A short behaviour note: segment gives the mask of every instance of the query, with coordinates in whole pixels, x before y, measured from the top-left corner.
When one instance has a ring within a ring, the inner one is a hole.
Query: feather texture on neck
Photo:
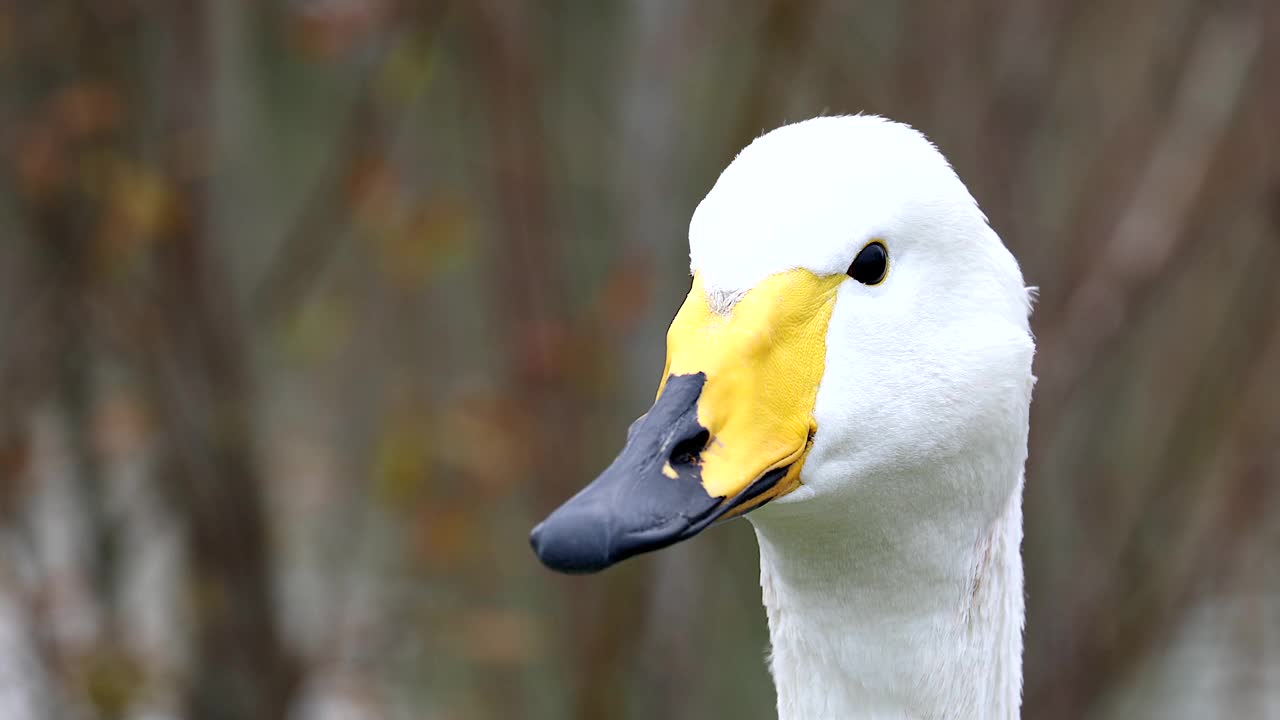
[[[937,524],[913,529],[898,525],[850,527],[871,515],[854,512],[840,520],[817,518],[787,506],[754,518],[761,551],[761,582],[772,644],[770,665],[777,690],[779,720],[846,720],[1018,718],[1021,692],[1022,627],[1024,614],[1023,577],[1020,555],[1022,482],[1020,476],[1001,513],[977,533],[944,529]],[[818,542],[821,552],[798,550]]]

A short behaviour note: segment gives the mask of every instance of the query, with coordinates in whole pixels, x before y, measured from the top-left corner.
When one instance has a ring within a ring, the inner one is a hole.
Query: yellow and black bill
[[[792,270],[769,277],[734,301],[713,306],[698,275],[668,334],[667,364],[654,406],[631,426],[624,449],[602,474],[533,529],[530,542],[541,561],[551,569],[571,573],[595,572],[639,553],[659,549],[691,537],[717,521],[742,514],[798,487],[801,467],[816,431],[813,409],[825,362],[825,339],[837,288],[845,276],[821,277],[804,270]]]
[[[622,452],[597,479],[556,510],[532,531],[531,542],[540,560],[551,569],[572,573],[595,572],[638,553],[659,549],[695,535],[710,524],[774,488],[785,475],[789,466],[775,467],[752,482],[747,489],[731,498],[713,497],[703,488],[701,458],[711,435],[697,420],[697,402],[705,383],[704,373],[668,377],[663,393],[651,410],[633,424]]]

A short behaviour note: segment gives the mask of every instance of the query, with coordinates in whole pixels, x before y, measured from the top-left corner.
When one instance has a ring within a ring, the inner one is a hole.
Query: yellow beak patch
[[[711,308],[701,276],[695,275],[691,291],[668,331],[667,358],[659,397],[669,376],[704,373],[707,379],[697,402],[697,422],[710,432],[710,441],[700,457],[702,485],[710,497],[733,497],[770,470],[790,466],[786,476],[768,492],[735,509],[735,515],[798,487],[800,468],[816,428],[813,412],[818,387],[825,370],[826,336],[839,285],[847,278],[843,275],[820,277],[802,268],[770,276],[749,291],[724,314]]]

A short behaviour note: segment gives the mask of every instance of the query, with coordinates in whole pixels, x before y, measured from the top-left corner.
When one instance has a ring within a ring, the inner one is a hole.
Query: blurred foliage
[[[947,154],[1041,293],[1034,322],[1040,347],[1027,497],[1027,718],[1268,717],[1280,712],[1280,572],[1270,558],[1280,538],[1275,482],[1280,456],[1280,92],[1280,2],[918,0],[896,4],[818,0],[559,2],[0,0],[0,717],[374,718],[774,717],[753,542],[742,522],[591,579],[550,576],[527,551],[528,527],[607,463],[631,420],[653,399],[666,325],[687,288],[687,218],[726,162],[761,131],[811,115],[873,111],[917,126]]]

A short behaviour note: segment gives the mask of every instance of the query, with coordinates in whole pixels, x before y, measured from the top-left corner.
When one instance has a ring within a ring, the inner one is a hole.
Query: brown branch
[[[1231,494],[1257,497],[1257,474],[1238,467],[1213,473],[1197,458],[1207,442],[1256,458],[1256,448],[1241,446],[1242,420],[1225,416],[1232,401],[1244,402],[1253,385],[1221,387],[1230,369],[1214,351],[1183,393],[1173,392],[1177,422],[1161,463],[1151,470],[1140,513],[1121,523],[1129,531],[1120,539],[1085,538],[1079,542],[1098,544],[1098,552],[1080,552],[1082,562],[1073,572],[1072,600],[1059,603],[1070,615],[1054,622],[1061,629],[1050,667],[1028,668],[1026,706],[1028,717],[1082,717],[1110,689],[1120,685],[1170,634],[1205,590],[1201,575],[1251,536],[1258,523],[1232,508]],[[1104,243],[1059,308],[1048,308],[1040,335],[1040,383],[1033,411],[1033,458],[1043,450],[1073,389],[1134,324],[1130,318],[1169,274],[1170,262],[1177,256],[1210,189],[1209,177],[1227,152],[1232,129],[1239,128],[1260,88],[1260,33],[1251,17],[1229,13],[1212,17],[1199,28],[1178,85],[1172,110],[1163,130],[1152,141],[1148,160],[1136,175],[1135,189],[1108,243]],[[1212,404],[1222,422],[1191,401],[1206,386],[1223,390]],[[1077,489],[1086,496],[1103,491],[1082,477]],[[1239,326],[1224,324],[1219,333],[1229,339],[1239,335]],[[1254,299],[1243,296],[1229,308],[1252,309]],[[1166,548],[1164,557],[1152,558],[1152,545]],[[1127,489],[1142,488],[1143,478],[1133,478]]]
[[[253,319],[258,326],[268,327],[283,320],[298,307],[339,248],[341,235],[350,227],[348,209],[366,202],[374,188],[368,181],[370,167],[382,161],[386,152],[385,139],[394,135],[395,119],[385,106],[385,87],[378,81],[386,71],[385,59],[394,55],[398,43],[422,42],[422,38],[431,37],[450,16],[453,2],[435,2],[420,6],[406,17],[366,76],[360,82],[360,88],[348,111],[347,119],[333,142],[334,151],[314,190],[309,195],[304,206],[275,249],[250,299]]]
[[[334,144],[337,148],[316,189],[311,192],[304,207],[275,250],[250,299],[254,320],[260,326],[269,327],[282,320],[297,307],[328,263],[337,247],[340,236],[348,228],[347,215],[343,211],[348,201],[359,203],[364,195],[359,176],[371,159],[382,154],[380,114],[377,107],[376,83],[366,82],[353,103],[349,118]],[[344,190],[352,196],[344,199]]]
[[[1111,563],[1105,564],[1106,580],[1078,603],[1066,627],[1080,629],[1068,651],[1060,652],[1048,674],[1029,677],[1026,707],[1028,717],[1079,718],[1111,688],[1123,683],[1152,651],[1168,640],[1190,608],[1205,597],[1231,569],[1223,560],[1231,558],[1262,529],[1273,489],[1265,471],[1280,433],[1280,417],[1274,416],[1274,379],[1280,371],[1280,331],[1271,320],[1280,309],[1280,292],[1265,274],[1225,312],[1234,316],[1258,307],[1253,327],[1224,329],[1240,336],[1244,344],[1239,353],[1218,353],[1229,357],[1204,366],[1198,386],[1212,388],[1213,407],[1185,401],[1178,428],[1161,465],[1152,473],[1164,479],[1164,488],[1151,494]],[[1231,372],[1230,357],[1249,358],[1242,372]],[[1209,462],[1197,462],[1206,443],[1215,447]],[[1265,248],[1261,258],[1276,257]]]
[[[497,291],[497,326],[502,329],[499,344],[506,358],[504,385],[524,417],[529,454],[525,477],[539,490],[535,496],[550,499],[564,497],[580,476],[579,466],[565,445],[579,443],[585,431],[578,397],[570,381],[564,353],[568,333],[559,248],[552,233],[548,204],[544,130],[540,121],[540,54],[528,29],[532,23],[531,3],[488,0],[460,5],[467,52],[475,70],[477,88],[485,102],[488,126],[481,129],[491,147],[498,236],[493,247]],[[513,679],[494,683],[510,690],[487,697],[496,716],[519,716],[521,704]],[[574,668],[584,678],[595,672],[615,672],[615,662],[594,663],[579,653]],[[599,604],[600,586],[565,599],[580,613]]]
[[[1235,118],[1254,71],[1261,45],[1259,30],[1246,16],[1215,17],[1202,27],[1181,83],[1174,109],[1137,183],[1134,193],[1112,236],[1081,285],[1069,291],[1062,314],[1040,330],[1039,354],[1053,359],[1053,363],[1041,366],[1037,403],[1043,406],[1060,407],[1061,394],[1068,392],[1103,346],[1123,329],[1135,304],[1159,277],[1187,235],[1184,231],[1215,156]]]
[[[184,700],[187,715],[195,720],[219,718],[270,720],[287,716],[300,671],[287,649],[276,619],[273,584],[274,548],[267,527],[264,478],[259,470],[253,442],[254,404],[251,392],[244,332],[235,316],[233,294],[220,269],[207,228],[207,185],[212,55],[208,3],[187,0],[170,9],[171,35],[182,56],[170,70],[172,103],[166,137],[168,175],[173,179],[175,221],[155,247],[154,258],[157,278],[148,301],[155,322],[153,352],[148,353],[150,388],[163,429],[162,482],[183,525],[189,576],[188,598],[194,654]]]
[[[805,48],[807,39],[812,35],[818,4],[813,0],[769,0],[765,5],[758,49],[749,73],[753,80],[748,86],[750,91],[737,115],[740,119],[730,138],[729,151],[722,164],[726,164],[738,151],[781,121],[780,112],[785,110],[785,99],[795,78],[783,71],[793,66]]]

